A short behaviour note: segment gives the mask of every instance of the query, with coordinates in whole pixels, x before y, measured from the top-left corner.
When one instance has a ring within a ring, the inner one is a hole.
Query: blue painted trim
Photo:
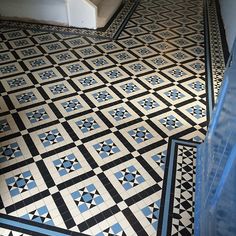
[[[201,186],[202,180],[202,163],[201,154],[203,146],[203,144],[202,144],[198,146],[197,152],[196,169],[196,177],[195,184],[196,182],[195,192],[198,193],[202,190],[201,189],[202,185]],[[195,202],[194,219],[194,235],[196,236],[200,236],[201,229],[200,228],[200,218],[201,200],[201,195],[199,194],[195,194]]]
[[[214,111],[213,119],[211,121],[210,125],[211,127],[209,133],[209,138],[211,138],[216,129],[216,127],[218,123],[219,117],[220,119],[220,114],[222,110],[225,98],[225,96],[219,96],[219,98],[217,102],[217,107]],[[228,80],[228,76],[225,76],[225,78],[222,83],[219,93],[220,94],[226,94],[229,82]]]
[[[234,166],[233,164],[235,160],[236,152],[236,145],[234,145],[234,147],[225,166],[225,168],[222,174],[222,176],[220,180],[214,196],[213,197],[211,201],[211,210],[215,208],[216,204],[218,201],[221,195],[223,189],[230,173],[233,172],[232,169]]]
[[[162,229],[161,236],[167,236],[168,224],[169,208],[170,202],[171,184],[173,172],[173,167],[174,153],[176,142],[175,140],[172,140],[171,146],[171,150],[170,154],[168,170],[168,175],[166,185],[165,201],[164,208],[163,220],[162,225]]]
[[[53,231],[51,230],[45,229],[41,227],[30,225],[29,225],[25,223],[18,222],[14,220],[7,219],[0,217],[0,223],[3,224],[20,228],[38,233],[44,234],[50,236],[56,236],[54,235],[61,236],[68,236],[72,234],[67,234],[61,233],[57,231]]]
[[[196,143],[192,142],[185,141],[179,140],[171,140],[171,144],[168,169],[168,174],[166,183],[165,202],[163,212],[164,210],[163,216],[162,227],[161,236],[167,236],[168,228],[168,222],[170,205],[171,193],[172,183],[173,173],[174,163],[175,153],[175,149],[176,145],[191,145],[191,146],[195,145],[196,147],[198,146]]]

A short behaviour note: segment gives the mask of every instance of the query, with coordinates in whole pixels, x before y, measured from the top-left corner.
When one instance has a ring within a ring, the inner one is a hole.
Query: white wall
[[[55,24],[70,26],[89,28],[95,29],[97,24],[97,7],[92,3],[88,0],[0,0],[0,16],[13,18],[17,18],[25,20],[32,20],[44,23]]]
[[[27,18],[41,21],[54,22],[58,22],[63,23],[66,25],[68,24],[68,20],[65,2],[64,0],[34,0],[28,1],[30,0],[0,0],[0,15],[3,16],[12,17]]]
[[[236,0],[220,0],[221,12],[224,24],[226,34],[226,38],[228,43],[229,51],[231,51],[235,37],[236,37]]]

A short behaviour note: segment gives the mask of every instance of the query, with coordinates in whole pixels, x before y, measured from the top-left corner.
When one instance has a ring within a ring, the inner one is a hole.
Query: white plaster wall
[[[235,37],[236,37],[236,0],[220,0],[221,12],[224,24],[225,32],[226,34],[226,38],[228,43],[229,51],[231,51]]]
[[[87,28],[96,29],[97,27],[97,7],[91,2],[87,0],[67,0],[68,7],[69,13],[69,25],[72,26],[78,26],[83,28]]]
[[[41,22],[52,23],[63,25],[79,27],[90,28],[95,29],[97,24],[96,25],[97,17],[97,7],[92,3],[88,0],[0,0],[0,15],[6,17],[17,18],[21,18],[25,20],[32,20]]]
[[[67,14],[66,5],[64,0],[0,0],[0,15],[3,16],[12,17],[27,18],[41,21],[54,22],[61,23],[67,25],[68,23],[68,19]]]

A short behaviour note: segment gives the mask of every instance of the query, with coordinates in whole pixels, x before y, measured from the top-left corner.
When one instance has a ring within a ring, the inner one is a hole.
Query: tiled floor
[[[0,180],[0,191],[2,203],[0,205],[0,235],[22,235],[15,230],[28,235],[38,235],[37,226],[47,235],[76,235],[80,232],[89,235],[193,235],[193,227],[194,183],[196,143],[202,141],[206,132],[206,103],[202,4],[201,0],[142,0],[117,41],[112,41],[67,35],[8,29],[2,29],[0,36],[0,111],[0,137],[1,141],[0,156],[1,173]]]

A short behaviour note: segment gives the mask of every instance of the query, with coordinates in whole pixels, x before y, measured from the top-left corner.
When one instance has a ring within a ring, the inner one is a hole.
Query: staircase
[[[114,14],[121,4],[122,0],[90,0],[90,2],[91,2],[96,6],[97,10],[97,21],[96,19],[97,27],[95,28],[100,28],[105,26]]]
[[[33,22],[37,22],[49,24],[68,26],[83,28],[95,29],[99,28],[104,27],[118,9],[122,2],[122,0],[42,0],[38,1],[34,0],[10,0],[1,0],[0,15],[1,19],[12,19],[22,21]]]

